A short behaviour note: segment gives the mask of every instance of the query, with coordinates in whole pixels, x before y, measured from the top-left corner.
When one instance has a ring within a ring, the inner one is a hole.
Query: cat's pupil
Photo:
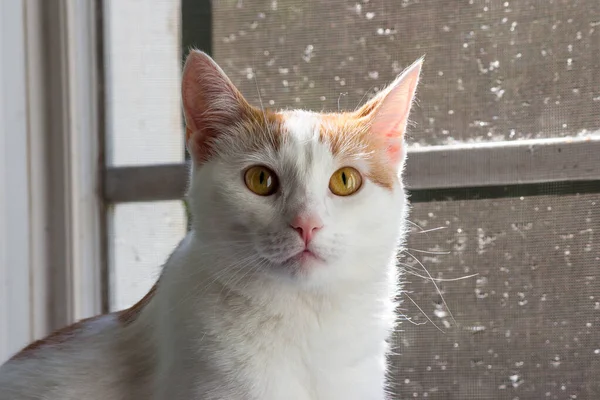
[[[265,175],[264,171],[261,171],[259,177],[259,181],[261,185],[264,183],[265,179]]]
[[[347,186],[347,178],[345,172],[342,172],[342,180],[344,184],[344,186]]]

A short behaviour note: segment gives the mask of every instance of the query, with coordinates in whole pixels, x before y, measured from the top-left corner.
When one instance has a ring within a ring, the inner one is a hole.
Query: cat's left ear
[[[416,91],[423,62],[423,56],[397,76],[393,83],[379,93],[358,111],[361,116],[369,119],[371,134],[385,146],[392,162],[396,163],[400,162],[404,155],[403,141],[408,121],[409,115]]]

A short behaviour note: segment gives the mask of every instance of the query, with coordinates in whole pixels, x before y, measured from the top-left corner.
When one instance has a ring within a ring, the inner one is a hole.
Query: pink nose
[[[323,227],[323,223],[319,217],[315,215],[298,215],[289,225],[298,232],[302,238],[307,245],[312,239],[317,230],[321,229]]]

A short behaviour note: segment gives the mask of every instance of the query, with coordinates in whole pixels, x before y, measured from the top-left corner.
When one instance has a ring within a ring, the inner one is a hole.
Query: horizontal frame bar
[[[409,152],[406,173],[408,187],[413,190],[477,187],[590,180],[600,179],[600,135],[577,138],[542,139],[495,143],[481,143],[456,146],[436,146],[417,148]]]
[[[596,193],[600,193],[600,180],[590,180],[586,181],[577,181],[549,182],[495,186],[435,189],[413,190],[409,190],[410,203],[421,203],[437,201],[450,201],[473,200],[490,199],[509,198],[551,195],[555,196]]]
[[[485,192],[502,197],[510,196],[513,191],[501,188],[507,186],[600,181],[600,134],[578,138],[542,139],[496,143],[486,143],[409,148],[405,175],[408,188],[413,195],[423,191],[437,191],[439,195],[432,198],[453,197],[468,188],[478,198],[488,197]],[[184,196],[189,176],[189,166],[185,164],[161,165],[107,168],[104,189],[105,201],[114,203],[125,202],[166,200],[180,199]],[[427,201],[428,196],[416,196],[415,200]]]
[[[143,166],[108,168],[105,174],[104,197],[106,202],[118,203],[123,202],[136,202],[170,200],[174,200],[183,198],[187,188],[190,165],[182,163],[180,164],[166,164]]]

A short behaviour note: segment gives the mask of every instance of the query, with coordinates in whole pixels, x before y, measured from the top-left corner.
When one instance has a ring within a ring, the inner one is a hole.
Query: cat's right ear
[[[189,54],[185,63],[182,79],[182,97],[186,126],[186,145],[195,162],[205,162],[210,153],[211,140],[218,136],[226,126],[231,125],[242,118],[252,108],[218,65],[213,60],[209,55],[197,50],[192,50]]]

